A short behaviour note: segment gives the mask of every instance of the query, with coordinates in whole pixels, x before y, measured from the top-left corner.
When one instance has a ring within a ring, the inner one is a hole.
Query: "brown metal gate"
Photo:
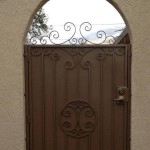
[[[27,150],[129,150],[130,136],[130,58],[131,55],[130,50],[130,46],[127,45],[109,46],[33,46],[25,46],[25,62],[26,94],[25,92],[26,100],[26,110]]]

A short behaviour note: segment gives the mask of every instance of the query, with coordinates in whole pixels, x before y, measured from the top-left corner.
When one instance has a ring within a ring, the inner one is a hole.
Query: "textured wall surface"
[[[45,1],[39,0],[0,0],[0,67],[0,150],[25,150],[25,130],[24,99],[23,95],[24,89],[24,80],[23,47],[26,32],[33,15],[36,11],[35,10]],[[149,31],[150,23],[150,0],[114,0],[115,4],[123,13],[128,21],[130,28],[130,34],[132,42],[132,51],[133,55],[132,60],[132,113],[131,136],[132,141],[131,144],[131,150],[150,150],[150,94],[149,90],[150,84],[150,29]]]

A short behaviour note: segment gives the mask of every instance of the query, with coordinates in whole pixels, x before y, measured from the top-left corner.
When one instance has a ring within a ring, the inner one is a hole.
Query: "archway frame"
[[[129,35],[130,43],[132,43],[132,36],[129,24],[126,18],[126,17],[123,12],[120,8],[118,4],[113,1],[115,0],[105,0],[109,3],[119,12],[125,22],[127,31]],[[27,25],[25,32],[24,31],[23,43],[25,43],[27,34],[30,26],[31,26],[32,22],[33,19],[38,10],[48,2],[48,0],[44,0],[40,2],[33,12],[33,13],[30,18]],[[128,119],[129,121],[128,120],[127,138],[128,138],[127,141],[127,149],[130,150],[131,148],[131,142],[130,144],[131,138],[131,97],[130,99],[130,104],[129,113],[128,111],[130,118]],[[131,87],[131,61],[130,59],[129,65],[129,67],[128,65],[130,71],[129,76],[130,76],[129,83],[130,89]],[[132,53],[132,48],[130,45],[131,53]],[[132,56],[132,54],[130,55]]]
[[[45,5],[49,0],[44,0],[40,2],[37,6],[33,12],[33,13],[29,19],[25,32],[24,31],[23,43],[25,43],[27,34],[32,23],[33,19],[35,15],[41,7]],[[128,31],[130,42],[131,44],[132,42],[132,36],[129,24],[123,12],[119,7],[117,3],[116,3],[112,0],[105,0],[112,5],[120,14],[125,22],[127,31]]]

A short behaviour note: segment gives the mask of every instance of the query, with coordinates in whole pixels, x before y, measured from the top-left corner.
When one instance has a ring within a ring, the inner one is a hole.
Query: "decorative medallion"
[[[62,112],[61,110],[60,123],[61,127],[65,133],[73,137],[81,137],[89,135],[95,129],[96,123],[96,115],[94,110],[93,109],[87,102],[79,100],[74,101],[70,102],[63,108]]]

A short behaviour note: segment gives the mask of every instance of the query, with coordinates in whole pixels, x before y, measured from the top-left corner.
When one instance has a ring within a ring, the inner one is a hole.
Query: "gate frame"
[[[126,147],[127,149],[125,150],[130,150],[131,148],[131,95],[132,97],[131,90],[131,61],[132,57],[131,44],[114,44],[110,45],[24,45],[24,62],[25,80],[25,94],[24,92],[25,100],[25,117],[26,131],[26,135],[25,139],[26,143],[26,150],[31,150],[29,145],[33,143],[30,143],[30,126],[31,118],[30,113],[29,90],[29,62],[28,47],[43,47],[60,48],[70,47],[74,48],[81,47],[79,48],[86,47],[84,48],[88,47],[95,48],[102,47],[100,48],[107,47],[118,47],[122,46],[126,47],[128,51],[127,56],[127,82],[129,91],[128,96],[127,119],[127,124],[126,122],[127,127],[126,132],[127,132],[126,139],[127,137],[126,142],[127,146]]]

